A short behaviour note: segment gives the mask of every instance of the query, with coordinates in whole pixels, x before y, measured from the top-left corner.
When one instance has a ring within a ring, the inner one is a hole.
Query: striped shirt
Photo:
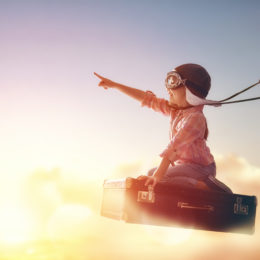
[[[204,137],[206,129],[206,119],[202,111],[204,106],[198,106],[190,108],[183,110],[177,110],[169,106],[168,100],[157,98],[151,91],[147,91],[145,96],[142,102],[142,106],[146,106],[153,109],[154,111],[163,113],[165,115],[170,117],[170,141],[168,145],[164,151],[159,155],[162,157],[166,157],[170,160],[172,165],[186,163],[194,163],[202,165],[208,165],[214,162],[214,159],[209,149],[206,144],[206,141]]]

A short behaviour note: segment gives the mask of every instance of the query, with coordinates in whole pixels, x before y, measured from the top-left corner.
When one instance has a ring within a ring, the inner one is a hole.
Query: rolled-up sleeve
[[[189,146],[194,143],[195,140],[204,138],[205,129],[206,125],[205,118],[201,113],[195,113],[191,114],[181,122],[176,133],[173,137],[166,149],[159,155],[162,157],[167,157],[173,164],[176,157],[181,158],[184,151],[186,151],[188,146]]]
[[[144,98],[141,103],[142,106],[145,106],[152,109],[157,112],[160,112],[167,116],[171,115],[170,114],[171,109],[169,105],[167,100],[159,98],[158,99],[154,93],[150,91],[146,91]]]

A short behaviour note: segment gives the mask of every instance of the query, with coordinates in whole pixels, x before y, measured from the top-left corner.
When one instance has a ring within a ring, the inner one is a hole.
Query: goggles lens
[[[167,89],[172,89],[180,87],[181,84],[184,84],[184,82],[181,78],[179,74],[175,71],[172,71],[168,73],[166,78],[165,83]]]

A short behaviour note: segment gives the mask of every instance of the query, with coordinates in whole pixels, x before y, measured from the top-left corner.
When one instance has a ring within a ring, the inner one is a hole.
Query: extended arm
[[[114,88],[131,97],[141,102],[144,99],[145,95],[145,91],[123,85],[119,83],[115,82],[103,77],[98,74],[94,72],[94,75],[98,77],[101,81],[99,82],[99,86],[103,87],[104,89],[113,88]]]

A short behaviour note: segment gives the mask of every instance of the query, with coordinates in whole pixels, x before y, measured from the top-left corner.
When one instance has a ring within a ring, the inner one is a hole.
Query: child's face
[[[182,87],[175,89],[167,89],[169,96],[169,104],[172,105],[176,105],[181,106],[186,105],[186,93],[184,85],[183,87]]]

